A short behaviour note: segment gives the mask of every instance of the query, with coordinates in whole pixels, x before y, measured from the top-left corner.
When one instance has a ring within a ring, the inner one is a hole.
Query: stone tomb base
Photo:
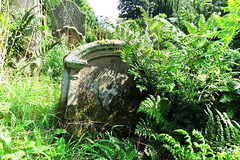
[[[134,127],[138,120],[136,113],[141,100],[139,91],[135,88],[135,84],[132,76],[128,74],[128,66],[122,62],[120,50],[124,47],[125,43],[121,41],[114,41],[101,41],[87,44],[76,49],[69,54],[64,60],[64,69],[62,86],[61,103],[60,109],[63,122],[70,134],[77,132],[80,136],[89,126],[93,126],[100,131],[110,130],[115,125],[124,125],[128,127]]]

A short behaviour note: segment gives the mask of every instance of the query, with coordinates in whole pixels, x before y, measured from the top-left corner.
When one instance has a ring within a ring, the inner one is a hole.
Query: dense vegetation
[[[77,139],[65,137],[66,131],[61,124],[61,120],[57,116],[57,110],[61,89],[61,78],[63,66],[62,59],[70,48],[65,39],[59,41],[52,38],[50,26],[37,26],[36,22],[45,17],[30,14],[31,9],[17,15],[10,9],[11,3],[6,0],[1,2],[0,29],[0,155],[1,159],[161,159],[240,159],[240,121],[239,117],[240,91],[239,43],[240,0],[216,1],[194,0],[188,1],[184,0],[172,1],[120,1],[119,7],[122,11],[120,17],[129,19],[120,19],[119,24],[109,31],[109,24],[104,21],[99,24],[86,1],[75,1],[84,12],[89,12],[88,27],[84,43],[107,38],[124,40],[127,44],[122,53],[122,59],[129,67],[129,72],[134,76],[137,86],[143,95],[147,95],[138,108],[138,112],[144,114],[134,129],[134,133],[129,132],[129,137],[115,137],[113,129],[105,133],[99,133],[94,129],[87,131]],[[52,0],[45,3],[46,13],[45,20],[49,17],[50,5],[57,5],[56,1]],[[170,5],[170,2],[178,5],[177,9],[168,8],[168,12],[164,12],[160,6]],[[130,3],[136,7],[140,6],[137,14],[126,8]]]
[[[169,17],[173,15],[173,13],[177,11],[178,9],[180,0],[120,0],[118,8],[121,12],[119,16],[120,18],[135,19],[142,17],[141,7],[142,8],[145,10],[148,10],[150,14],[151,14],[154,16],[158,15],[160,13],[164,13]]]

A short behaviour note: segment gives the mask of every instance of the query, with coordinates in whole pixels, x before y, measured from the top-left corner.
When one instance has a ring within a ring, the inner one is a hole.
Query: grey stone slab
[[[76,44],[82,41],[83,36],[85,36],[86,24],[86,14],[82,12],[79,8],[76,3],[66,0],[68,1],[61,2],[59,6],[55,9],[52,10],[52,17],[51,15],[52,21],[52,25],[53,35],[57,37],[61,37],[63,35],[67,35],[68,37],[69,42],[73,44]]]

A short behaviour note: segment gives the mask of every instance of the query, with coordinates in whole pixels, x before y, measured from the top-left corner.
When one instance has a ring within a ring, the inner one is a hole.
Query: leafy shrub
[[[36,16],[36,15],[32,13],[32,10],[36,7],[32,7],[24,12],[16,13],[12,12],[12,20],[10,29],[11,35],[11,36],[8,42],[8,47],[7,49],[8,55],[11,59],[11,54],[15,54],[21,56],[19,57],[23,58],[27,51],[30,50],[30,46],[34,45],[34,41],[36,44],[36,40],[40,38],[40,33],[37,27],[38,22],[37,24],[36,22],[39,21]]]
[[[192,135],[193,135],[195,139],[193,141],[192,139],[188,133],[184,130],[180,129],[176,130],[173,131],[183,136],[183,138],[185,145],[183,145],[178,141],[171,136],[167,134],[160,134],[158,137],[158,139],[164,143],[163,146],[163,147],[167,148],[174,158],[175,159],[204,159],[212,157],[213,158],[214,157],[213,152],[209,145],[205,143],[205,140],[201,133],[195,130],[193,130]]]
[[[42,62],[41,73],[45,75],[48,75],[53,78],[57,80],[60,80],[62,75],[63,67],[63,59],[65,55],[69,52],[69,50],[66,45],[63,44],[65,43],[61,43],[54,46],[54,47],[47,51],[42,54],[41,58]]]
[[[114,25],[110,22],[108,18],[104,17],[99,17],[98,23],[94,23],[88,24],[87,30],[86,32],[85,41],[88,43],[100,40],[109,39],[114,39],[113,32]]]
[[[233,115],[239,111],[239,107],[227,107],[231,102],[235,106],[239,106],[239,63],[239,51],[228,48],[234,37],[239,33],[239,0],[233,0],[229,2],[228,7],[222,8],[225,13],[224,17],[214,13],[206,20],[203,14],[199,15],[199,20],[194,24],[184,20],[188,35],[174,26],[161,15],[154,17],[148,17],[148,13],[144,13],[145,25],[139,26],[136,22],[131,20],[120,23],[116,30],[116,37],[126,41],[128,45],[123,51],[123,61],[129,65],[129,72],[134,75],[138,87],[143,94],[149,94],[149,98],[143,101],[140,106],[138,111],[146,114],[147,118],[140,121],[136,128],[135,133],[144,139],[148,146],[145,153],[152,153],[152,157],[162,158],[164,152],[161,148],[161,143],[159,143],[158,135],[163,132],[170,132],[177,128],[184,128],[189,131],[195,128],[201,129],[206,126],[207,117],[204,112],[207,107],[226,110],[231,114],[232,118],[238,118]],[[189,157],[207,157],[206,150],[211,149],[210,144],[206,144],[204,139],[206,151],[196,152],[189,152]],[[211,156],[224,157],[229,157],[238,152],[238,147],[236,143],[234,152],[228,154],[223,151],[216,152]],[[183,153],[186,149],[180,146],[178,149]],[[194,133],[198,138],[203,135]],[[223,122],[227,121],[226,118]]]
[[[214,151],[206,141],[204,137],[202,136],[201,132],[199,132],[195,130],[194,129],[192,133],[193,137],[190,136],[185,130],[179,129],[174,131],[174,132],[179,134],[183,137],[179,141],[174,138],[168,134],[160,134],[158,137],[159,140],[163,142],[163,147],[167,148],[167,150],[171,153],[175,160],[176,159],[238,159],[239,157],[239,146],[234,146],[233,149],[230,149],[225,146],[226,147],[221,146],[225,149],[225,151],[221,150],[220,152]]]
[[[200,15],[200,19],[196,26],[186,21],[185,22],[189,34],[185,34],[175,27],[160,15],[150,19],[145,12],[145,16],[146,28],[142,28],[132,21],[122,23],[117,27],[116,36],[128,42],[129,46],[123,50],[123,59],[130,67],[129,72],[134,75],[137,82],[137,86],[140,90],[152,95],[160,95],[161,99],[171,104],[171,108],[167,117],[169,121],[174,121],[183,127],[188,127],[192,129],[196,127],[203,127],[204,122],[200,120],[204,117],[204,109],[208,106],[213,106],[216,108],[226,108],[224,104],[229,102],[233,102],[239,98],[239,73],[237,61],[239,58],[239,52],[228,47],[234,37],[237,33],[239,28],[238,23],[239,21],[235,14],[239,8],[237,0],[224,9],[228,14],[222,17],[213,13],[206,22],[204,15]],[[199,119],[202,125],[199,125]],[[235,112],[239,109],[236,108]]]
[[[187,30],[186,25],[185,27],[184,21],[186,21],[195,25],[197,25],[198,22],[200,18],[200,15],[204,15],[204,16],[207,20],[214,12],[220,15],[223,15],[223,11],[222,11],[221,7],[226,7],[227,5],[227,1],[225,0],[218,1],[216,0],[210,0],[212,1],[204,0],[180,0],[178,10],[175,12],[174,13],[172,18],[170,18],[171,22],[177,27],[179,28],[186,33],[188,33]]]

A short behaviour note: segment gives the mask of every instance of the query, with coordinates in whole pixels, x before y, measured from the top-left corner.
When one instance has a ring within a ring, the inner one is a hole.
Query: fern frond
[[[152,122],[148,119],[147,118],[145,122],[142,118],[139,123],[139,125],[138,123],[135,130],[135,134],[139,135],[141,138],[141,136],[149,139],[154,138],[156,141],[157,137],[157,133],[151,128],[153,128],[151,124]]]
[[[236,128],[238,131],[239,133],[240,131],[240,124],[233,120],[232,122],[233,122],[236,127]]]
[[[205,111],[209,118],[206,126],[205,135],[207,136],[207,140],[210,142],[215,142],[216,144],[223,143],[224,145],[227,143],[229,143],[237,145],[239,144],[240,136],[240,126],[237,122],[232,120],[228,117],[227,113],[222,113],[217,110],[216,109],[217,114],[215,118],[213,116],[212,110],[208,109]]]
[[[184,139],[186,143],[186,147],[188,151],[193,152],[193,148],[190,135],[184,130],[182,129],[178,129],[173,131],[176,132],[185,137],[184,138]]]
[[[217,129],[216,136],[219,140],[220,141],[225,141],[224,133],[225,131],[224,132],[224,127],[222,123],[221,124],[221,120],[219,116],[217,116],[216,118],[216,122],[217,126],[216,124]]]
[[[207,28],[206,21],[204,15],[201,14],[200,17],[198,24],[198,34],[202,35],[203,34],[206,32]]]
[[[196,142],[193,142],[194,146],[199,150],[197,154],[204,159],[206,157],[212,157],[213,159],[214,155],[213,150],[211,148],[207,143],[206,145],[205,139],[201,133],[201,132],[198,131],[194,129],[192,133],[195,138],[196,136],[197,141],[196,139]]]
[[[178,159],[180,157],[185,156],[181,154],[184,154],[184,148],[181,147],[180,143],[173,138],[173,137],[168,134],[159,134],[157,138],[159,140],[164,143],[163,146],[164,147],[173,155],[175,159]]]
[[[219,115],[221,120],[224,125],[224,130],[225,132],[224,133],[226,137],[226,140],[230,140],[231,135],[230,130],[230,125],[231,121],[229,124],[229,119],[227,115],[224,113],[223,114],[217,110],[216,110],[218,114]]]
[[[186,26],[189,33],[192,34],[196,34],[197,32],[197,27],[192,23],[187,22],[189,21],[184,21],[185,25]]]
[[[127,65],[131,66],[132,64],[133,51],[132,50],[133,46],[129,46],[125,47],[122,51],[122,57],[123,63],[124,61]]]
[[[184,137],[184,145],[181,145],[176,139],[171,136],[167,134],[159,134],[158,139],[160,141],[164,143],[164,145],[163,146],[172,154],[175,159],[206,159],[207,157],[210,158],[214,158],[215,156],[211,148],[208,144],[205,143],[205,140],[203,136],[200,131],[194,130],[193,129],[192,133],[196,140],[195,139],[192,143],[192,140],[190,136],[185,130],[181,129],[176,129],[178,130],[174,130],[174,132],[178,133]]]
[[[146,98],[148,99],[144,101],[140,104],[139,110],[138,108],[138,112],[146,113],[148,116],[149,117],[155,119],[157,123],[163,122],[166,121],[165,118],[166,112],[168,112],[169,110],[169,108],[162,108],[165,107],[169,107],[167,106],[161,106],[161,99],[159,95],[158,95],[156,99],[154,96],[150,95],[150,98]],[[165,112],[163,112],[164,110]]]
[[[205,144],[205,140],[202,134],[200,134],[202,133],[194,129],[192,132],[193,136],[196,137],[197,142],[201,144]]]

